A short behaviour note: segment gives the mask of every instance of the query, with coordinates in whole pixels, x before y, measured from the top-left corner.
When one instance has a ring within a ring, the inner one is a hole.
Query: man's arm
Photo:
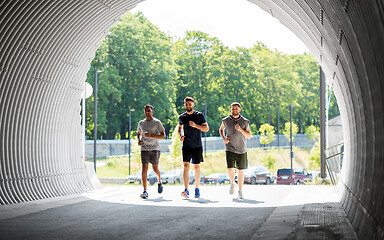
[[[141,132],[138,131],[137,133],[138,145],[141,146],[143,145],[143,142],[140,140]]]
[[[145,137],[149,138],[160,139],[165,139],[165,132],[163,131],[161,131],[159,135],[153,135],[147,132],[145,132]]]
[[[178,132],[180,140],[180,141],[184,141],[185,136],[183,136],[182,137],[181,132],[183,125],[179,124],[178,127]]]
[[[225,128],[224,123],[222,123],[219,129],[219,133],[223,140],[225,144],[228,144],[230,139],[229,137],[225,137],[224,134],[224,132]]]
[[[204,132],[208,132],[209,131],[209,127],[207,122],[202,123],[204,124],[199,125],[193,122],[194,121],[189,121],[189,124],[190,126],[195,128],[199,130]]]
[[[246,130],[242,129],[239,125],[240,124],[236,124],[235,129],[239,131],[248,139],[252,138],[251,137],[251,133],[250,128],[251,127],[247,126]]]

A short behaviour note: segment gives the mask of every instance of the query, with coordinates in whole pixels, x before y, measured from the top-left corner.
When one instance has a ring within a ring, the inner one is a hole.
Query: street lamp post
[[[128,155],[129,153],[129,175],[131,174],[130,170],[131,172],[131,114],[134,110],[135,112],[135,109],[130,109],[129,112],[129,130],[128,134],[129,144],[128,153],[129,151]]]
[[[94,170],[96,173],[96,160],[97,154],[96,156],[97,140],[97,78],[98,72],[103,72],[103,70],[97,69],[95,69],[94,72]]]
[[[205,140],[203,141],[205,141],[204,145],[204,149],[205,159],[206,159],[207,146],[206,145],[207,132],[204,132],[204,136]],[[206,103],[202,103],[203,106],[204,104],[204,115],[206,119],[207,122],[207,105]]]

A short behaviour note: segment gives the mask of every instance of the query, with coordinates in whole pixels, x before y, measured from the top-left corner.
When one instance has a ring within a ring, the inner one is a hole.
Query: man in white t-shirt
[[[156,174],[158,179],[158,193],[163,193],[163,188],[159,168],[158,168],[160,156],[160,148],[159,139],[165,139],[165,130],[160,120],[152,116],[154,111],[152,105],[147,104],[144,108],[144,111],[146,118],[142,120],[138,123],[137,133],[138,145],[141,146],[142,175],[142,182],[144,190],[140,197],[144,199],[148,198],[147,187],[147,175],[149,163],[151,163],[153,170]]]

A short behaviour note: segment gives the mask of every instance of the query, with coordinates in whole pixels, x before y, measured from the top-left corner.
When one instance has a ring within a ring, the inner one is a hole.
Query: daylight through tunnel
[[[0,2],[0,143],[0,204],[8,204],[84,192],[93,189],[84,164],[80,110],[80,101],[85,79],[96,50],[109,29],[125,13],[141,1],[117,0],[71,1],[66,0],[48,1],[8,0]],[[327,78],[333,85],[344,125],[345,152],[342,175],[340,181],[343,196],[342,203],[349,219],[360,237],[364,239],[379,239],[384,237],[384,219],[383,215],[384,187],[383,109],[384,71],[384,2],[379,0],[365,1],[335,0],[331,1],[303,0],[280,1],[250,0],[284,24],[306,44],[323,69]]]

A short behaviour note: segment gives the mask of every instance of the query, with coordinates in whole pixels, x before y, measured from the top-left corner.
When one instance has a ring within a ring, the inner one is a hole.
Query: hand
[[[144,145],[143,144],[143,141],[140,141],[139,139],[138,144],[140,146]]]
[[[224,143],[227,144],[229,143],[230,139],[231,138],[227,137],[225,138],[224,139]]]
[[[192,121],[189,121],[189,126],[196,128],[196,124]]]
[[[242,128],[238,125],[240,124],[236,124],[235,127],[236,130],[241,132]]]
[[[149,138],[153,137],[152,136],[150,133],[146,132],[144,134],[145,137]]]
[[[185,136],[180,136],[180,141],[183,142],[185,138]]]

